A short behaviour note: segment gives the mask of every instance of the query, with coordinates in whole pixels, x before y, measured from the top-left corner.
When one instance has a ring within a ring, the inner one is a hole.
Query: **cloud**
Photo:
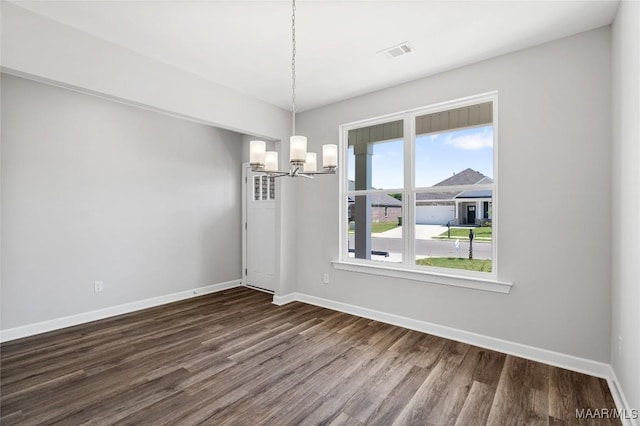
[[[479,150],[484,148],[493,146],[493,136],[491,132],[484,132],[458,136],[449,136],[445,142],[446,145],[450,145],[458,149],[465,150]]]

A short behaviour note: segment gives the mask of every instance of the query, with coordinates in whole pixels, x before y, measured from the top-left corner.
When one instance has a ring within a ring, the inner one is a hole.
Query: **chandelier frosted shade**
[[[323,168],[326,170],[335,170],[337,167],[337,153],[338,155],[337,145],[333,144],[327,144],[322,146],[323,158]]]
[[[304,162],[303,171],[306,172],[316,172],[317,170],[317,157],[316,153],[312,152],[308,152],[306,155],[305,164]]]
[[[251,140],[250,143],[250,165],[253,166],[264,165],[265,161],[266,143],[260,140]]]
[[[264,170],[268,172],[274,172],[278,170],[278,153],[275,151],[267,151],[265,154]]]
[[[307,149],[307,139],[305,136],[295,135],[290,137],[290,163],[304,163],[306,159]]]

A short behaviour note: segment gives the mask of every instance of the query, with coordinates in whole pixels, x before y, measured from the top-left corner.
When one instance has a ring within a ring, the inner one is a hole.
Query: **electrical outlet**
[[[104,286],[103,281],[95,281],[94,286],[94,290],[96,293],[99,292],[103,292],[104,288]]]
[[[623,340],[622,336],[618,336],[618,354],[621,358],[623,351]]]
[[[323,283],[325,284],[329,284],[329,274],[325,273],[323,277]]]

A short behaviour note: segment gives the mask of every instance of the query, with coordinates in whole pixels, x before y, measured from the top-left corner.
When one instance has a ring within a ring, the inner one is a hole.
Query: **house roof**
[[[370,195],[371,202],[372,207],[402,207],[402,202],[399,200],[386,194],[372,194]],[[354,196],[348,196],[348,203],[354,203]]]
[[[372,206],[377,207],[402,207],[402,202],[399,200],[387,194],[373,194],[370,195]],[[349,179],[348,186],[348,190],[355,190],[355,182]],[[354,202],[354,197],[349,195],[348,200],[349,204]]]
[[[434,187],[453,186],[466,185],[485,184],[494,183],[491,178],[481,173],[470,168],[468,168],[458,173],[454,173],[454,175],[435,184]],[[468,190],[460,192],[420,192],[416,194],[416,201],[452,200],[458,198],[489,198],[493,195],[491,190]]]
[[[458,173],[454,173],[454,175],[442,181],[437,183],[432,186],[445,186],[464,185],[468,185],[484,183],[491,183],[494,181],[492,179],[486,176],[481,173],[470,168],[468,168]]]
[[[492,190],[488,189],[484,189],[482,190],[472,190],[464,191],[454,197],[457,199],[470,198],[491,198],[492,196]]]
[[[451,200],[455,198],[458,192],[417,192],[416,195],[416,200],[419,201],[430,200],[428,201],[447,200]]]
[[[472,190],[444,192],[418,192],[416,195],[416,201],[436,201],[451,200],[465,198],[492,198],[492,190],[488,189],[481,190]],[[468,168],[442,181],[435,184],[434,187],[466,185],[483,184],[493,183],[492,179],[470,168]],[[373,207],[402,207],[402,202],[387,194],[376,194],[371,196],[371,202]],[[355,190],[355,182],[349,179],[348,188],[351,191]],[[349,203],[353,203],[354,199],[351,195],[348,199]]]

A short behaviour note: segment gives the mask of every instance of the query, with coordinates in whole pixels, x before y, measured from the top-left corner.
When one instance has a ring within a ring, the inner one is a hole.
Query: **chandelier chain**
[[[322,170],[317,172],[317,153],[308,153],[306,147],[307,138],[296,134],[296,115],[297,109],[296,100],[296,0],[292,0],[291,17],[291,40],[292,44],[291,57],[291,98],[292,132],[290,140],[290,151],[289,170],[278,170],[278,151],[266,151],[266,141],[254,140],[250,142],[250,163],[252,172],[261,173],[270,178],[287,176],[292,178],[299,177],[313,179],[315,175],[335,175],[337,170],[337,144],[327,144],[322,146]]]
[[[296,17],[296,4],[295,0],[292,0],[292,56],[291,65],[292,87],[292,102],[291,106],[292,116],[292,135],[296,135],[295,130],[296,100],[296,27],[295,23]]]

